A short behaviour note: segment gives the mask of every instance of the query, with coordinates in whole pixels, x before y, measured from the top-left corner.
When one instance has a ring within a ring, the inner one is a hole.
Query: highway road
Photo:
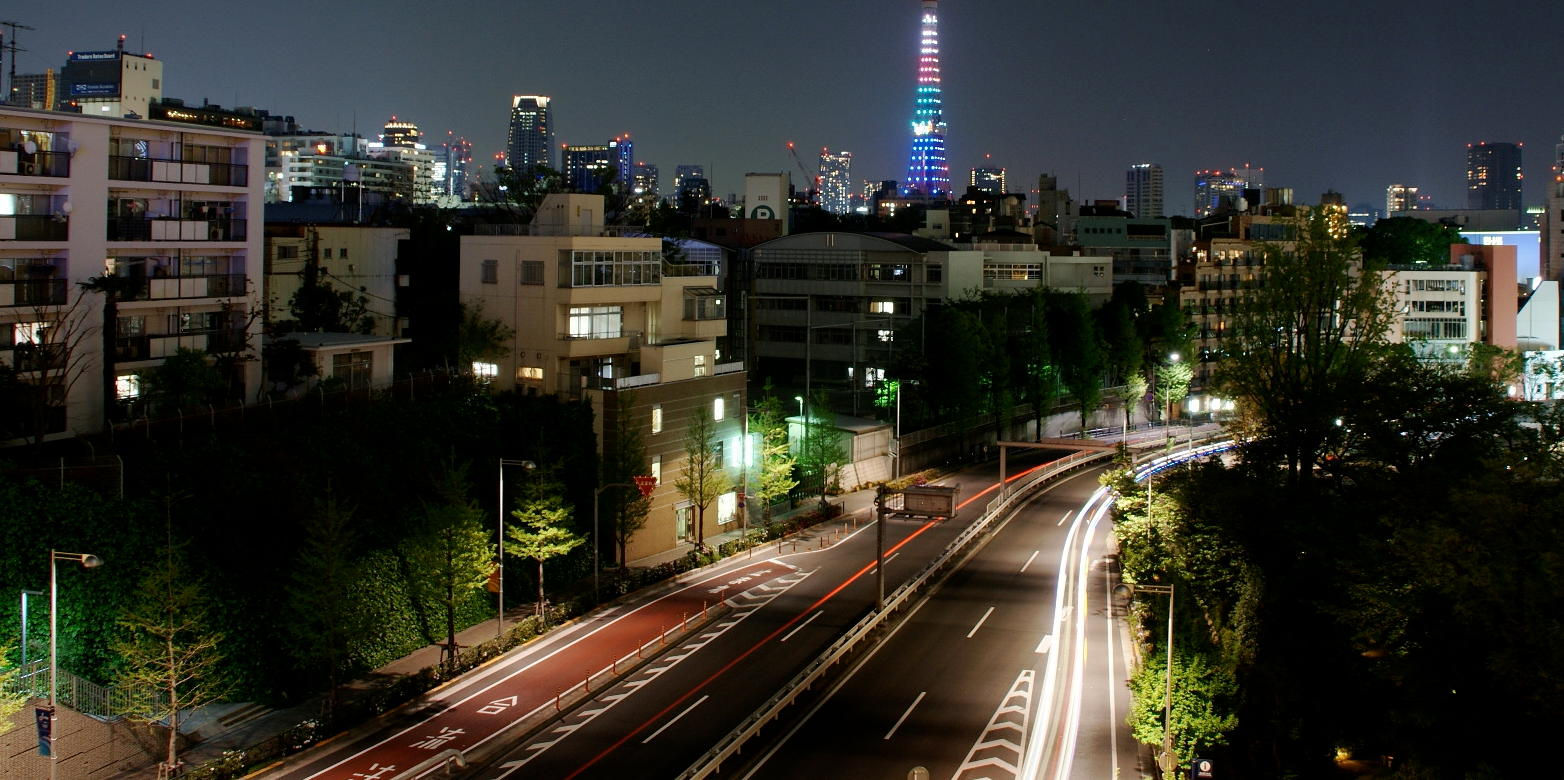
[[[755,762],[733,776],[755,778],[835,777],[907,777],[918,766],[936,778],[1008,778],[1021,776],[1028,745],[1041,740],[1050,744],[1027,777],[1139,777],[1138,748],[1122,723],[1128,704],[1122,621],[1108,615],[1111,572],[1106,563],[1110,519],[1099,513],[1103,503],[1095,468],[1058,482],[1025,505],[922,605],[809,712],[765,748],[751,751]]]
[[[479,669],[372,728],[320,747],[268,775],[293,780],[387,780],[446,750],[464,750],[475,763],[467,777],[672,777],[679,773],[842,632],[870,610],[874,602],[874,525],[865,521],[856,528],[793,548],[770,545],[747,557],[684,578],[680,589],[651,601],[634,601],[607,611]],[[954,519],[935,521],[890,520],[887,525],[887,592],[943,550],[992,496],[998,468],[991,463],[956,475],[945,483],[959,485],[967,508]],[[609,687],[594,687],[592,697],[532,739],[510,742],[505,729],[554,706],[554,694],[596,671],[634,664],[635,647],[720,599],[728,606],[714,620],[665,650],[653,645],[646,655],[656,657]],[[1013,473],[1061,453],[1039,454],[1010,468]]]

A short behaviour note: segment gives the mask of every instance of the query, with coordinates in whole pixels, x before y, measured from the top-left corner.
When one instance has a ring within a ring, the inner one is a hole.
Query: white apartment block
[[[260,274],[264,140],[260,133],[234,128],[237,119],[198,109],[177,112],[188,121],[126,119],[0,107],[0,360],[20,369],[23,380],[51,383],[59,413],[49,426],[53,436],[96,432],[105,428],[105,386],[129,404],[141,394],[141,376],[183,347],[207,352],[258,349],[262,278]],[[67,332],[92,335],[74,340],[80,360],[79,376],[45,376],[16,358],[18,343],[58,350]],[[80,282],[107,275],[121,277],[113,355],[103,355],[104,296],[80,289]],[[249,361],[232,378],[235,400],[252,398],[259,383],[259,361]]]
[[[482,316],[502,322],[516,334],[502,356],[473,366],[476,374],[489,379],[495,389],[550,394],[591,402],[599,425],[599,446],[604,445],[605,422],[617,417],[619,394],[631,392],[633,401],[627,412],[642,430],[652,475],[659,478],[648,520],[626,547],[629,562],[689,544],[697,535],[694,511],[673,486],[684,462],[683,439],[689,418],[698,414],[713,416],[729,476],[742,485],[745,372],[741,363],[718,363],[716,339],[727,332],[726,301],[718,282],[719,259],[689,252],[680,263],[664,263],[662,238],[618,235],[604,224],[602,195],[548,195],[524,235],[474,235],[461,238],[459,295],[464,305],[482,307]],[[735,528],[742,518],[735,490],[722,496],[705,512],[704,538]]]

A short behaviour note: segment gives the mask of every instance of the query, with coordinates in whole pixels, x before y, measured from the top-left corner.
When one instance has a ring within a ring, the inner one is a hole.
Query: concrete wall
[[[55,743],[59,758],[56,769],[59,780],[81,780],[114,776],[119,772],[155,764],[163,748],[162,737],[146,727],[122,721],[106,723],[61,707],[57,709]],[[49,777],[49,760],[38,754],[33,702],[0,726],[10,730],[0,733],[0,780],[36,780]]]

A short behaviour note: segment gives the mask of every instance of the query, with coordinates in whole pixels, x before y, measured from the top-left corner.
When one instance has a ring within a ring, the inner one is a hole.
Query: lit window
[[[713,404],[713,419],[716,421],[722,421],[725,416],[725,400],[720,397],[714,399]]]
[[[700,377],[707,375],[706,355],[695,355],[693,358],[693,376]]]
[[[482,362],[474,362],[472,365],[474,376],[480,381],[485,382],[489,382],[496,378],[498,374],[498,365],[494,363]]]
[[[541,381],[544,377],[543,372],[543,368],[538,366],[525,366],[520,369],[521,378],[525,380]]]
[[[877,331],[878,340],[881,342],[893,342],[894,340],[895,334],[893,330],[885,329],[881,329]]]
[[[139,398],[141,394],[141,387],[140,376],[136,374],[116,376],[116,398],[122,401]]]
[[[737,497],[735,492],[727,492],[718,497],[717,510],[718,508],[718,524],[727,524],[733,522],[737,516]]]
[[[651,456],[650,475],[653,477],[657,484],[661,484],[662,456],[659,454]]]
[[[652,406],[651,422],[652,434],[660,433],[663,429],[663,414],[661,404],[656,404]]]
[[[870,313],[895,314],[895,301],[885,300],[883,301],[871,301],[870,306]]]

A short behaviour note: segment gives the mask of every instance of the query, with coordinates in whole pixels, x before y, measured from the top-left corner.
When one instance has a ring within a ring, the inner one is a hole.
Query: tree
[[[467,497],[467,468],[451,463],[444,467],[436,485],[437,499],[425,505],[423,511],[424,528],[404,545],[404,554],[410,565],[419,591],[438,605],[444,613],[446,628],[444,659],[447,667],[454,667],[458,648],[456,641],[456,615],[458,608],[486,586],[494,557],[494,549],[488,542],[489,537],[481,522],[481,510]]]
[[[1106,350],[1106,364],[1111,377],[1124,382],[1131,375],[1139,372],[1142,366],[1144,346],[1137,329],[1133,314],[1127,303],[1115,300],[1111,301],[1098,311],[1098,319]]]
[[[78,284],[83,292],[103,294],[102,315],[102,324],[99,331],[101,337],[102,353],[105,357],[101,365],[103,420],[108,421],[115,417],[115,410],[118,403],[114,365],[115,361],[107,357],[118,355],[118,304],[121,299],[134,296],[145,279],[139,279],[108,273],[100,276],[91,277]]]
[[[461,307],[461,315],[457,338],[457,365],[462,372],[471,372],[475,362],[496,362],[510,351],[515,331],[498,320],[484,317],[482,304],[470,305],[463,303]]]
[[[208,603],[200,579],[192,577],[186,568],[183,550],[169,541],[162,560],[154,563],[141,582],[140,598],[116,621],[123,633],[113,645],[123,664],[117,683],[131,693],[137,706],[129,717],[140,722],[165,724],[167,737],[162,773],[174,773],[178,768],[178,741],[181,715],[221,700],[231,688],[231,680],[222,674],[224,635],[212,629]]]
[[[633,418],[634,393],[620,390],[617,395],[609,435],[605,436],[605,448],[599,485],[631,484],[634,477],[649,474],[650,470],[644,444],[643,428]],[[621,488],[603,491],[600,501],[609,516],[616,560],[622,565],[626,565],[628,540],[646,524],[650,506],[650,498],[641,496],[634,490]],[[600,540],[593,541],[600,546]]]
[[[1063,390],[1060,370],[1053,357],[1049,328],[1049,294],[1044,288],[1037,288],[1026,298],[1027,314],[1026,327],[1020,343],[1025,386],[1035,416],[1035,436],[1039,441],[1044,433],[1047,419],[1057,405]]]
[[[705,404],[698,404],[694,409],[684,437],[685,460],[683,469],[674,486],[691,504],[696,511],[696,549],[704,549],[704,517],[707,507],[721,495],[732,489],[734,483],[724,468],[715,423]]]
[[[1263,446],[1245,448],[1246,458],[1271,458],[1283,464],[1295,485],[1316,465],[1337,418],[1350,408],[1373,360],[1384,353],[1389,326],[1394,321],[1393,294],[1372,269],[1364,266],[1350,237],[1333,236],[1324,213],[1317,212],[1293,224],[1294,240],[1261,244],[1263,276],[1260,286],[1236,307],[1216,377],[1219,388],[1239,409],[1238,427],[1249,439],[1262,441]]]
[[[510,514],[520,525],[507,527],[508,554],[535,561],[537,565],[537,616],[545,618],[546,596],[544,578],[544,563],[553,558],[565,555],[585,543],[585,539],[566,528],[571,512],[560,496],[558,485],[534,484],[529,493]]]
[[[793,477],[795,458],[790,454],[788,428],[781,401],[768,380],[749,419],[750,434],[759,437],[758,467],[755,471],[750,493],[761,506],[763,522],[770,526],[772,505],[776,500],[788,494],[798,483]],[[884,384],[895,385],[899,393],[899,384],[892,381]]]
[[[1061,295],[1057,306],[1050,306],[1050,333],[1058,336],[1054,343],[1062,369],[1062,381],[1078,405],[1082,431],[1086,428],[1089,417],[1101,403],[1105,355],[1095,322],[1084,295],[1079,293]]]
[[[1409,217],[1391,217],[1378,220],[1361,238],[1360,243],[1364,261],[1377,265],[1419,265],[1442,266],[1449,264],[1449,247],[1453,244],[1469,243],[1456,226]]]
[[[1167,415],[1170,409],[1187,396],[1193,376],[1193,369],[1189,363],[1181,361],[1172,361],[1156,366],[1155,398],[1159,407],[1158,412],[1159,416]]]
[[[78,293],[65,305],[34,305],[23,321],[12,323],[14,335],[13,366],[19,379],[27,385],[24,404],[19,410],[27,422],[26,432],[36,446],[41,446],[47,434],[65,430],[65,403],[75,385],[92,368],[93,354],[86,346],[99,329],[89,324],[86,297]],[[111,352],[100,358],[107,360]]]
[[[963,422],[980,411],[983,396],[980,382],[984,372],[981,362],[984,351],[981,319],[961,307],[947,306],[936,310],[928,319],[926,328],[925,371],[920,380],[937,414],[944,420]],[[806,468],[811,462],[811,456],[805,458]],[[965,426],[963,426],[963,450],[965,446]]]
[[[289,310],[292,320],[278,328],[284,332],[342,332],[366,334],[373,333],[374,319],[368,308],[368,297],[362,293],[356,295],[350,291],[337,289],[329,281],[312,277],[308,270],[312,266],[306,266],[305,283],[289,298]]]
[[[1143,402],[1148,389],[1148,382],[1144,374],[1138,371],[1125,377],[1123,398],[1126,428],[1133,423],[1133,412],[1138,405]]]
[[[803,473],[818,479],[818,496],[822,506],[826,505],[826,496],[833,482],[838,480],[842,461],[847,457],[832,415],[828,413],[823,415],[817,410],[828,409],[825,391],[817,391],[814,398],[805,405],[805,421],[797,461]]]
[[[291,615],[288,627],[295,655],[310,672],[323,674],[329,687],[322,714],[329,721],[336,709],[340,676],[350,668],[356,638],[364,628],[359,607],[352,600],[352,587],[360,578],[354,555],[356,540],[353,509],[341,505],[329,487],[326,496],[316,503],[313,514],[306,522],[302,546],[293,566],[286,592]]]
[[[996,439],[1009,439],[1007,427],[1012,417],[1013,398],[1011,356],[1013,351],[1008,307],[1011,301],[1010,296],[989,296],[979,301],[979,320],[982,324],[981,337],[982,346],[980,383],[986,392],[989,409],[993,422]]]
[[[480,200],[500,206],[505,209],[512,220],[525,224],[530,223],[542,201],[549,194],[565,192],[567,187],[562,173],[546,165],[537,165],[522,169],[507,167],[496,168],[496,182],[484,188],[480,195]]]
[[[175,354],[165,358],[164,362],[146,374],[147,391],[156,398],[157,404],[165,414],[204,406],[218,399],[225,386],[224,379],[215,367],[208,361],[204,352],[180,346]]]
[[[5,667],[11,652],[11,647],[0,644],[0,735],[10,730],[10,717],[27,704],[29,697],[25,692],[14,688],[17,674],[21,671],[20,667]]]

